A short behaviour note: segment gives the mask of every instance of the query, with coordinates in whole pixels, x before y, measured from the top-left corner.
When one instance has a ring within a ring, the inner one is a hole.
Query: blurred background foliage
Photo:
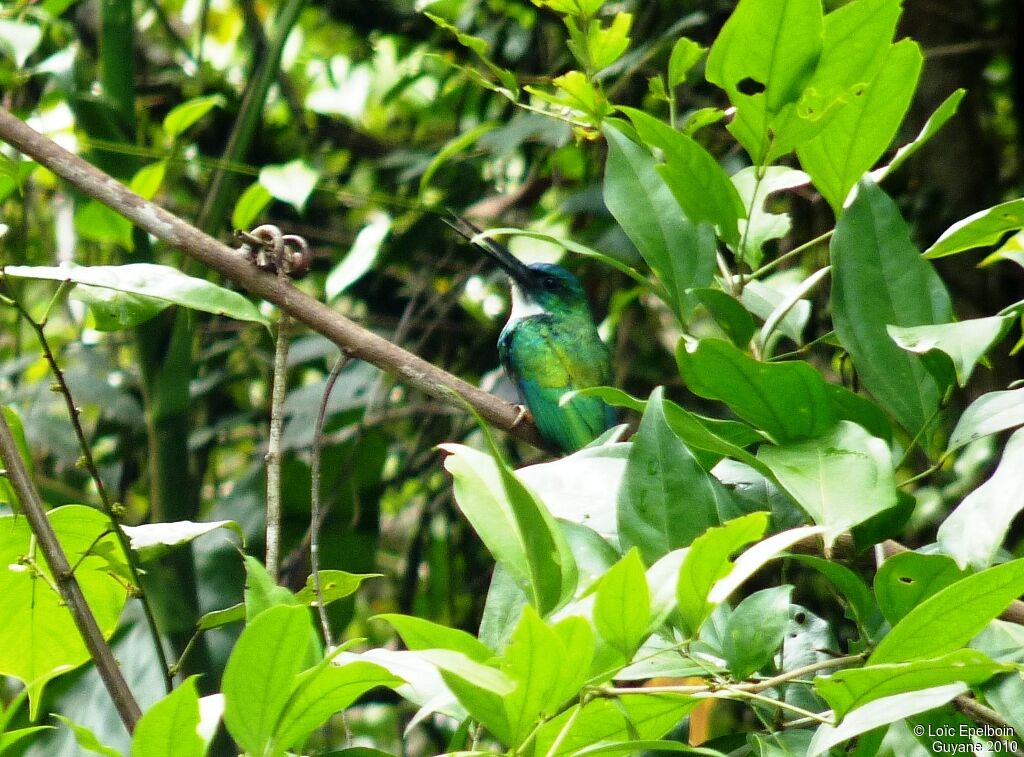
[[[0,88],[3,106],[185,219],[227,240],[231,229],[268,221],[308,239],[314,250],[313,271],[299,286],[411,351],[465,378],[505,393],[493,345],[509,303],[501,277],[443,225],[437,212],[449,206],[486,226],[516,226],[572,239],[630,261],[637,254],[603,205],[601,190],[605,145],[563,121],[517,106],[495,89],[500,80],[445,24],[481,39],[495,64],[540,89],[572,65],[560,18],[524,0],[135,0],[7,0],[0,9]],[[265,328],[195,313],[167,311],[145,323],[100,324],[76,294],[49,302],[55,287],[42,282],[8,280],[7,290],[37,318],[48,312],[47,332],[68,378],[104,478],[131,521],[232,519],[243,525],[248,553],[262,552],[265,447],[273,344]],[[366,584],[357,601],[332,605],[334,628],[387,645],[387,629],[366,619],[378,612],[405,612],[475,632],[490,574],[490,559],[454,506],[436,444],[477,434],[466,415],[410,391],[368,365],[349,362],[329,403],[324,452],[324,567],[385,575]],[[971,0],[957,4],[908,0],[900,27],[924,46],[925,65],[915,104],[895,144],[910,140],[941,101],[958,86],[969,90],[957,116],[888,185],[923,247],[954,221],[1024,192],[1022,110],[1024,106],[1024,11],[1017,0]],[[60,186],[47,170],[12,159],[0,171],[0,260],[5,264],[162,262],[205,276],[178,252],[156,244],[105,208]],[[37,479],[50,506],[96,499],[63,407],[29,328],[12,307],[0,307],[0,392],[21,414],[35,457]],[[673,363],[678,326],[665,309],[633,288],[629,279],[594,260],[572,257],[565,261],[582,278],[614,356],[616,385],[639,397],[667,381],[669,396],[703,412],[721,412],[683,391]],[[612,101],[667,117],[670,105],[656,82],[680,34],[708,46],[735,4],[727,0],[622,0],[606,6],[634,14],[629,52],[600,76]],[[298,332],[291,348],[285,439],[286,579],[296,588],[306,579],[312,429],[336,349],[319,336]],[[244,571],[235,545],[224,535],[208,535],[153,569],[147,587],[179,656],[199,615],[240,601]],[[938,263],[961,317],[985,316],[1019,298],[1023,272],[1011,264],[979,269],[974,258],[957,256]],[[919,503],[907,540],[930,541],[939,515],[991,470],[992,446],[982,445],[916,493]],[[124,736],[108,708],[90,705],[105,696],[94,673],[82,669],[48,688],[51,705],[115,743]],[[829,204],[807,188],[776,200],[794,218],[791,233],[768,247],[773,257],[833,227]],[[162,693],[137,617],[127,616],[116,649],[144,706]],[[182,670],[208,673],[199,686],[214,692],[235,630],[210,631],[190,649]],[[371,732],[379,747],[400,749],[406,712],[385,701],[363,707],[353,727]],[[674,92],[678,119],[725,102],[723,93],[693,74]],[[735,174],[747,158],[719,124],[703,129],[699,139]],[[971,385],[977,396],[1020,375],[1019,358],[1003,357]],[[560,259],[560,247],[517,236],[511,248],[528,261]],[[812,309],[800,335],[806,345],[829,330],[828,313]],[[33,753],[66,754],[66,732],[32,747]],[[798,280],[783,266],[770,281],[781,292]],[[539,459],[535,450],[514,448],[519,463]],[[810,357],[827,369],[833,349]],[[413,738],[438,739],[426,723]],[[712,329],[698,314],[691,330]]]

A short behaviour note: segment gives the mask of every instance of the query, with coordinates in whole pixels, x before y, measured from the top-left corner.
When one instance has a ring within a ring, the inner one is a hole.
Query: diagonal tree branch
[[[455,403],[454,395],[461,396],[488,422],[539,448],[550,449],[533,424],[521,418],[516,407],[470,384],[362,327],[273,274],[259,271],[242,255],[151,202],[145,200],[111,177],[32,129],[5,109],[0,108],[0,138],[64,179],[78,190],[110,207],[149,233],[223,275],[251,293],[269,301],[333,342],[347,355],[366,361],[396,376],[407,385],[448,403]]]
[[[118,663],[106,642],[46,514],[38,493],[27,474],[12,433],[4,415],[0,412],[0,458],[6,470],[6,475],[21,503],[22,508],[49,566],[61,596],[71,614],[102,680],[109,693],[128,732],[132,733],[141,715],[141,710],[120,670]]]

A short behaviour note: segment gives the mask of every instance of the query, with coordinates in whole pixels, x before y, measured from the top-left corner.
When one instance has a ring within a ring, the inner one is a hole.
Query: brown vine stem
[[[0,108],[0,138],[62,178],[77,189],[116,211],[142,229],[233,281],[251,293],[275,304],[294,318],[338,345],[346,355],[363,360],[399,377],[407,385],[450,404],[455,404],[455,397],[462,397],[489,423],[538,448],[554,451],[540,436],[535,425],[521,418],[516,407],[426,361],[351,321],[324,304],[271,274],[255,269],[245,257],[153,203],[145,200],[111,177],[35,131],[5,109]]]
[[[68,608],[103,682],[109,693],[128,732],[132,733],[141,715],[141,710],[119,667],[111,649],[106,642],[46,514],[40,497],[25,468],[12,433],[4,415],[0,412],[0,457],[6,469],[6,475],[19,499],[26,517],[51,570],[61,597]]]
[[[55,379],[59,392],[64,399],[75,435],[82,453],[83,462],[96,487],[102,509],[111,522],[111,528],[116,537],[125,556],[133,586],[132,594],[140,600],[146,622],[160,666],[166,693],[173,691],[173,679],[160,634],[151,605],[143,589],[135,555],[131,548],[130,540],[124,531],[118,517],[118,507],[110,498],[98,469],[80,420],[80,410],[75,401],[62,370],[45,334],[46,318],[39,322],[35,321],[17,298],[7,293],[15,308],[29,324],[35,333],[44,357]]]

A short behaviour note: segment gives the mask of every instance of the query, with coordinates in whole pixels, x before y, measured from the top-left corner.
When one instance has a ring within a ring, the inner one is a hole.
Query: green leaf
[[[243,530],[237,522],[228,520],[200,523],[185,521],[167,523],[153,523],[136,526],[122,526],[123,530],[129,537],[131,547],[141,561],[146,561],[156,559],[170,552],[175,547],[187,544],[201,536],[221,528],[230,529],[244,539]]]
[[[748,96],[741,91],[749,87],[760,88],[764,93],[766,110],[771,113],[778,112],[784,105],[797,99],[818,61],[822,48],[823,24],[821,5],[813,0],[741,0],[723,27],[709,53],[706,75],[708,80],[726,91],[734,105],[741,110]]]
[[[608,145],[608,155],[605,169],[604,200],[607,207],[668,292],[670,305],[682,321],[686,320],[693,305],[692,298],[687,295],[686,289],[708,286],[712,279],[715,265],[716,245],[713,232],[708,225],[692,223],[682,211],[674,196],[656,169],[655,162],[649,152],[630,140],[611,124],[605,124],[603,129]]]
[[[369,221],[358,233],[348,253],[329,273],[324,285],[326,298],[331,301],[345,291],[372,268],[392,227],[392,217],[384,212],[375,212],[370,215]]]
[[[867,704],[849,713],[840,725],[832,726],[825,724],[818,727],[806,757],[816,757],[827,752],[834,746],[868,731],[941,706],[967,691],[968,687],[962,683],[955,683],[942,686],[881,698]]]
[[[681,376],[691,392],[704,398],[723,401],[740,417],[764,431],[781,444],[817,436],[831,428],[836,420],[824,381],[816,370],[804,361],[766,363],[753,359],[728,342],[716,339],[701,339],[693,349],[681,340],[676,354]]]
[[[775,477],[816,523],[826,529],[826,544],[830,544],[843,532],[880,512],[896,505],[896,489],[891,453],[884,441],[872,436],[860,426],[849,421],[840,421],[829,433],[817,438],[775,447],[762,444],[757,457],[774,473]]]
[[[909,237],[907,228],[894,202],[874,184],[862,182],[855,200],[839,220],[831,245],[833,322],[842,345],[848,350],[863,384],[885,409],[913,436],[934,418],[946,387],[938,384],[921,359],[902,350],[888,336],[887,325],[914,326],[948,322],[953,319],[950,299],[944,285],[930,265],[920,257]]]
[[[265,610],[249,622],[236,643],[227,662],[222,681],[222,690],[225,700],[224,721],[231,736],[250,754],[263,754],[272,745],[276,727],[290,700],[296,676],[306,667],[309,638],[313,631],[309,610],[300,606],[276,606]]]
[[[793,586],[785,585],[757,591],[744,599],[730,614],[726,623],[722,649],[729,670],[736,679],[744,679],[769,663],[782,645],[789,622],[789,608]]]
[[[764,245],[770,241],[785,237],[791,229],[791,219],[788,213],[769,213],[765,207],[769,195],[785,190],[803,186],[809,183],[810,178],[806,173],[784,166],[769,166],[763,170],[752,166],[741,170],[730,177],[750,217],[739,221],[742,248],[737,247],[739,259],[752,270],[759,267],[764,257]]]
[[[651,612],[651,599],[643,563],[637,550],[633,548],[617,563],[608,570],[600,580],[596,594],[593,615],[595,625],[602,638],[622,653],[624,659],[630,660],[649,633],[648,629]]]
[[[247,230],[251,228],[256,219],[272,201],[273,197],[268,189],[260,181],[255,181],[246,188],[239,197],[232,212],[231,224],[234,229]]]
[[[829,202],[838,217],[852,188],[883,154],[893,139],[911,103],[924,59],[916,42],[906,39],[891,46],[880,69],[871,80],[855,89],[852,98],[831,120],[815,138],[796,147],[801,166],[811,175],[815,186]]]
[[[719,289],[707,288],[697,288],[691,292],[736,346],[742,349],[747,347],[756,329],[753,319],[748,311],[737,298]]]
[[[325,663],[294,678],[290,699],[274,728],[273,741],[276,750],[285,749],[297,749],[309,738],[310,734],[322,725],[334,714],[349,707],[355,700],[370,690],[381,686],[393,688],[402,684],[404,680],[391,674],[380,666],[367,662],[352,662],[339,666],[329,663]]]
[[[33,544],[34,539],[25,517],[0,517],[0,565],[7,567],[0,572],[0,640],[0,673],[19,678],[29,689],[30,719],[36,719],[45,683],[56,676],[74,669],[89,659],[89,654],[71,614],[56,590],[52,573]],[[76,566],[75,575],[104,638],[111,638],[127,598],[128,568],[107,517],[96,509],[80,505],[67,505],[46,512],[71,565]]]
[[[323,601],[325,605],[354,594],[365,580],[372,578],[382,577],[383,574],[355,574],[339,570],[320,570],[319,572]],[[315,606],[319,602],[313,583],[313,577],[311,574],[307,579],[304,587],[295,594],[295,598],[301,603],[310,606]]]
[[[752,314],[766,322],[789,296],[778,288],[758,280],[748,280],[740,297],[741,302]],[[776,331],[790,338],[798,345],[803,345],[803,331],[810,317],[810,303],[806,300],[799,300],[782,318],[775,326]],[[781,277],[788,275],[783,273],[776,276]]]
[[[198,732],[200,721],[200,708],[196,676],[191,676],[183,682],[172,692],[154,704],[144,715],[137,725],[132,738],[132,757],[204,757],[212,739]]]
[[[769,514],[764,512],[755,512],[729,521],[718,527],[713,527],[693,541],[679,569],[676,593],[677,606],[685,628],[691,636],[695,636],[714,608],[707,598],[714,584],[729,573],[733,566],[730,556],[743,547],[763,537],[768,527]]]
[[[733,246],[739,242],[738,221],[745,213],[741,200],[733,184],[713,156],[692,138],[640,110],[624,107],[622,111],[629,117],[646,146],[659,148],[664,156],[664,162],[656,167],[690,221],[696,224],[706,221],[714,225],[722,238]]]
[[[252,302],[239,293],[223,288],[203,279],[188,276],[173,267],[143,263],[114,266],[82,266],[72,263],[65,263],[59,266],[5,266],[3,276],[44,280],[65,281],[110,289],[148,297],[168,303],[245,321],[250,321],[267,325],[269,321]]]
[[[619,59],[629,46],[629,32],[632,25],[632,15],[628,13],[618,12],[607,27],[596,19],[586,25],[587,32],[585,38],[573,18],[564,19],[570,33],[569,48],[584,67],[596,73],[607,67]]]
[[[473,636],[461,630],[437,624],[425,619],[406,615],[389,613],[375,616],[393,626],[408,649],[412,650],[435,649],[445,649],[458,652],[477,662],[485,662],[495,656],[493,650]]]
[[[954,224],[942,234],[936,242],[924,252],[926,258],[939,258],[966,250],[984,246],[994,245],[1009,233],[1024,229],[1024,198],[1006,202],[978,212]]]
[[[320,177],[320,173],[303,160],[296,159],[285,164],[264,166],[260,171],[258,180],[273,197],[294,207],[297,212],[302,212],[308,199]]]
[[[75,230],[84,238],[95,242],[107,244],[116,244],[129,251],[134,250],[132,225],[130,221],[111,209],[96,200],[90,200],[76,210],[74,218]]]
[[[190,127],[202,118],[215,107],[222,107],[226,104],[224,97],[218,93],[214,95],[202,96],[188,100],[176,106],[165,116],[162,127],[164,132],[170,139],[175,140]]]
[[[449,453],[443,464],[453,477],[456,502],[495,559],[505,564],[522,588],[526,590],[540,613],[547,614],[575,591],[577,575],[575,564],[564,538],[550,513],[521,482],[504,462],[471,448],[456,444],[445,444],[440,447]]]
[[[1024,592],[1024,560],[1014,560],[964,578],[941,590],[916,606],[885,636],[869,658],[869,664],[901,662],[938,656],[955,650],[963,646]]]
[[[947,447],[947,454],[955,451],[978,439],[1009,429],[1024,425],[1024,388],[1014,390],[990,392],[981,396],[969,405],[959,419],[949,439]]]
[[[1008,439],[997,469],[988,480],[969,494],[946,519],[939,528],[937,538],[940,547],[954,558],[959,566],[981,569],[991,565],[1015,518],[1024,507],[1024,430],[1018,430]]]
[[[718,523],[718,507],[731,499],[726,489],[700,466],[693,454],[668,425],[662,400],[663,390],[659,387],[652,392],[638,430],[633,438],[623,482],[618,498],[618,535],[623,548],[637,546],[646,563],[651,564],[671,550],[688,545],[709,527]]]
[[[12,433],[20,457],[30,478],[34,475],[34,464],[31,451],[28,445],[23,426],[19,414],[12,408],[5,405],[0,405],[0,410]],[[12,511],[16,513],[21,512],[20,502],[6,475],[0,475],[0,503],[7,503]]]
[[[883,697],[946,685],[959,681],[973,686],[981,683],[997,673],[1007,671],[1010,667],[994,662],[987,654],[971,649],[961,649],[940,657],[905,663],[874,665],[856,669],[840,670],[828,677],[816,678],[814,684],[817,691],[833,709],[836,720],[840,721],[852,710]]]
[[[547,626],[531,607],[526,607],[510,638],[501,663],[502,671],[517,682],[516,688],[505,697],[504,703],[507,720],[510,726],[510,738],[506,741],[511,745],[519,745],[529,736],[539,719],[551,717],[571,698],[576,696],[586,680],[594,650],[594,639],[588,623],[580,617],[568,617],[554,627]]]
[[[458,652],[434,649],[415,652],[416,656],[436,666],[440,671],[444,681],[463,707],[477,720],[504,743],[512,743],[512,727],[508,719],[506,700],[517,688],[517,681],[502,671],[472,660]]]
[[[668,69],[668,84],[670,88],[679,86],[685,82],[687,74],[708,51],[708,49],[686,37],[680,37],[674,44],[670,55]]]
[[[956,90],[941,103],[925,123],[918,135],[910,142],[898,149],[889,163],[871,172],[870,176],[872,181],[879,183],[885,178],[896,170],[910,157],[926,144],[952,116],[956,114],[960,103],[966,94],[966,90],[961,88]]]
[[[278,585],[270,576],[267,570],[259,560],[250,555],[244,555],[243,559],[246,575],[246,580],[244,593],[245,605],[245,618],[248,623],[270,608],[281,606],[299,606],[298,600],[287,587]]]
[[[165,301],[105,288],[88,286],[79,284],[71,292],[70,297],[87,305],[95,328],[101,331],[117,331],[134,327],[154,317],[171,305]]]
[[[72,730],[77,744],[82,750],[107,757],[122,757],[121,752],[114,748],[103,744],[97,735],[88,727],[59,714],[53,715]]]
[[[874,581],[875,594],[881,610],[887,620],[894,625],[912,609],[926,599],[946,587],[965,577],[967,573],[958,568],[955,562],[945,555],[933,554],[928,555],[912,552],[903,552],[886,559],[877,571]]]
[[[887,326],[887,332],[900,347],[916,354],[924,354],[932,350],[940,350],[950,357],[954,366],[958,383],[962,388],[966,385],[976,365],[992,347],[1003,339],[1013,324],[1016,316],[1007,314],[950,323],[909,327]]]
[[[723,27],[709,53],[705,73],[707,80],[725,90],[738,113],[728,127],[758,165],[764,164],[768,155],[770,139],[768,131],[769,117],[780,112],[785,105],[797,102],[821,55],[823,42],[823,24],[821,3],[816,0],[741,0]]]
[[[133,177],[129,186],[132,191],[148,200],[152,200],[158,191],[164,180],[167,168],[167,160],[160,160],[140,168]]]
[[[591,699],[583,705],[575,705],[542,725],[537,732],[534,753],[548,757],[568,757],[596,744],[609,741],[644,740],[661,738],[704,700],[679,694],[636,694],[613,700],[603,698]],[[556,738],[560,740],[555,748]]]

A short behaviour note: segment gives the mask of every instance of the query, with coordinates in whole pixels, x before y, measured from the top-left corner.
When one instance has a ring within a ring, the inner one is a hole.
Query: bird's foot
[[[519,427],[525,420],[533,421],[533,419],[528,408],[524,405],[517,405],[517,414],[511,425],[512,429]]]

